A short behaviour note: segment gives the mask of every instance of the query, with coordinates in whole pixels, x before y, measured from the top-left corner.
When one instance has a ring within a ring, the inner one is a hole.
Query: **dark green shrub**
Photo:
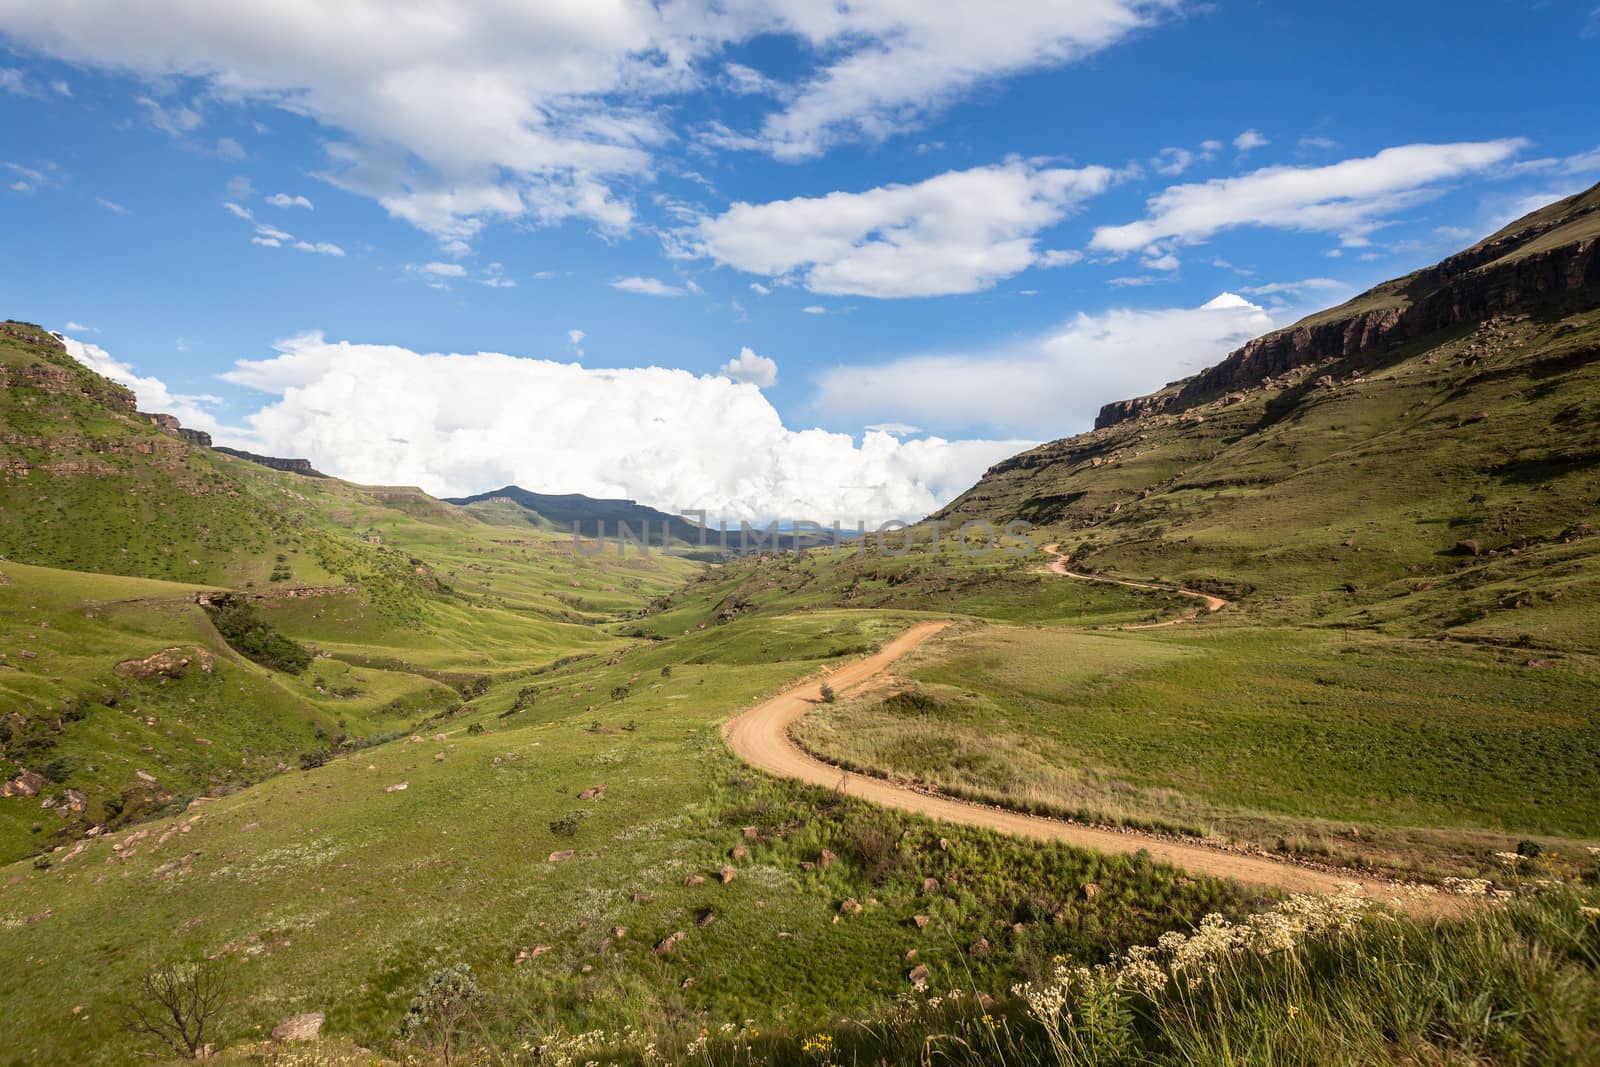
[[[311,664],[313,656],[305,647],[275,630],[263,619],[253,603],[243,599],[226,598],[209,605],[207,609],[219,633],[235,651],[260,665],[294,675],[302,674]]]

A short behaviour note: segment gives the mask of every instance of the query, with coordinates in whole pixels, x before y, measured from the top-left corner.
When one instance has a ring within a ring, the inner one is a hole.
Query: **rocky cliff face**
[[[1600,217],[1600,189],[1573,199],[1583,206],[1555,217],[1550,223],[1515,226],[1428,269],[1383,285],[1349,302],[1350,314],[1325,313],[1250,342],[1213,367],[1150,395],[1104,405],[1095,422],[1097,429],[1163,412],[1181,411],[1234,391],[1251,389],[1298,368],[1387,348],[1449,327],[1483,321],[1507,309],[1557,300],[1578,309],[1600,305],[1600,241],[1593,237],[1517,254],[1554,230],[1565,229],[1589,216]]]
[[[215,451],[273,469],[313,477],[327,477],[320,472],[314,469],[309,460],[298,458],[283,458],[260,455],[224,446],[212,446]]]

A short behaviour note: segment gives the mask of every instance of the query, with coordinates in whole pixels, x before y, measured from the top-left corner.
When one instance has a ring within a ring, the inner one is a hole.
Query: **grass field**
[[[241,993],[221,1036],[244,1041],[296,1010],[327,1010],[330,1030],[385,1048],[417,984],[436,967],[468,961],[504,1006],[570,1027],[653,1025],[683,1030],[703,1013],[805,1027],[868,1008],[905,989],[910,968],[927,964],[934,987],[976,982],[1000,995],[1012,981],[1040,974],[1058,952],[1092,960],[1218,908],[1236,914],[1250,899],[1233,889],[1151,866],[943,828],[748,775],[726,755],[715,727],[731,710],[828,660],[842,645],[876,641],[904,624],[891,616],[819,612],[767,629],[724,627],[539,674],[532,704],[505,717],[524,683],[500,686],[414,736],[270,779],[246,791],[55,854],[47,870],[20,863],[0,871],[0,918],[8,959],[29,962],[0,972],[0,1030],[28,1036],[7,1050],[13,1062],[123,1062],[125,1046],[114,1009],[131,980],[159,958],[222,957]],[[38,974],[71,975],[71,995],[37,979]],[[651,947],[680,929],[688,936],[669,955]],[[603,799],[578,800],[579,792],[603,783]],[[1091,907],[1080,887],[1093,881],[1099,891]]]
[[[1585,656],[1529,669],[1525,653],[1361,633],[1230,625],[1221,616],[1197,627],[1111,634],[995,626],[943,639],[922,651],[905,688],[819,709],[795,728],[802,744],[836,763],[906,776],[961,795],[1104,822],[1161,827],[1367,862],[1400,862],[1400,844],[1436,862],[1494,865],[1488,853],[1528,837],[1591,838],[1600,824],[1600,674]],[[1430,828],[1445,832],[1428,848]]]

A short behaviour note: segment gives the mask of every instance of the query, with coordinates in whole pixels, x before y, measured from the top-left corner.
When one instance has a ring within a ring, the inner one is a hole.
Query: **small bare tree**
[[[229,992],[223,968],[214,960],[200,960],[192,962],[166,963],[147,972],[137,985],[134,998],[126,1007],[128,1029],[136,1033],[157,1038],[179,1057],[194,1059],[206,1053],[208,1031],[214,1031],[217,1011],[227,1002]]]

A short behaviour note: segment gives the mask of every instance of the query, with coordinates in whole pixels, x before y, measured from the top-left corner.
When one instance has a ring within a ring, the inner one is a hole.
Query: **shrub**
[[[484,734],[484,728],[483,723],[475,722],[468,725],[466,729],[466,734],[474,736]]]
[[[207,610],[219,633],[234,650],[260,665],[294,675],[302,674],[312,663],[312,654],[300,644],[273,629],[262,617],[251,602],[236,598],[224,598],[208,606]]]
[[[481,1004],[483,997],[471,968],[463,962],[432,973],[413,1001],[400,1026],[402,1037],[408,1041],[421,1041],[438,1052],[444,1065],[452,1063],[459,1033]]]
[[[837,699],[837,695],[834,689],[830,685],[823,683],[820,689],[820,696],[823,703],[831,704],[835,703]]]

